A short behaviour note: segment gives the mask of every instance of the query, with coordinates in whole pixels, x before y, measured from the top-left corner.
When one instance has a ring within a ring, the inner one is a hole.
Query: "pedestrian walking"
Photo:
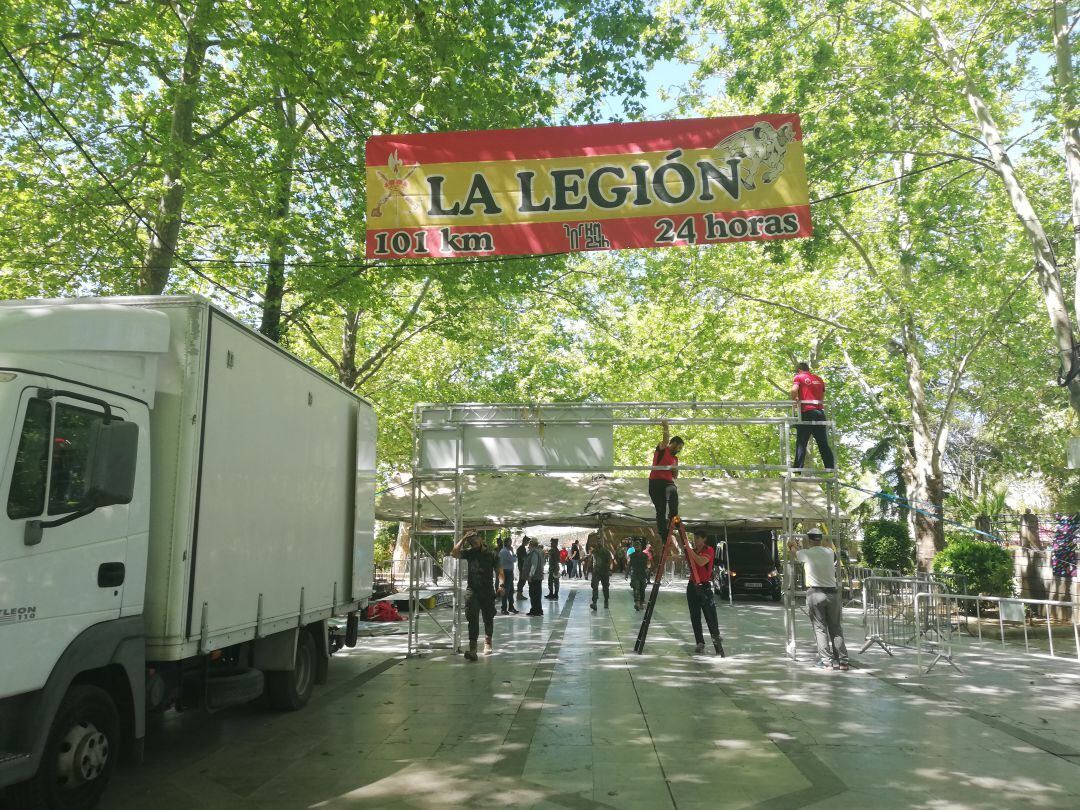
[[[575,539],[572,543],[569,554],[570,558],[571,568],[570,576],[574,578],[580,578],[582,574],[581,567],[581,548],[579,542]]]
[[[645,551],[643,542],[638,542],[633,549],[629,558],[630,582],[635,610],[641,610],[644,606],[646,585],[648,578],[650,560]]]
[[[530,604],[529,616],[540,616],[544,615],[541,603],[542,580],[544,571],[544,556],[537,538],[528,538],[529,549],[525,564],[524,573],[528,583]]]
[[[662,420],[662,442],[654,449],[652,467],[664,467],[668,469],[653,469],[649,475],[648,490],[656,512],[656,523],[661,544],[666,541],[671,518],[678,514],[678,493],[675,481],[678,476],[678,455],[684,446],[684,440],[678,436],[670,436],[667,420]]]
[[[517,562],[516,555],[512,548],[512,541],[508,536],[499,551],[499,560],[503,575],[504,590],[502,596],[501,611],[503,615],[518,613],[514,600],[514,575]]]
[[[803,563],[807,588],[806,605],[815,635],[817,650],[817,668],[831,667],[843,671],[849,671],[848,655],[842,628],[842,605],[835,575],[836,557],[834,550],[830,547],[823,545],[823,534],[819,528],[814,527],[807,532],[809,548],[800,549],[795,541],[789,542],[789,549],[799,562]]]
[[[696,644],[695,653],[700,654],[704,652],[705,645],[701,621],[703,614],[711,636],[715,653],[724,656],[712,586],[712,573],[715,556],[715,548],[707,544],[703,535],[695,535],[694,546],[685,548],[691,570],[686,592],[691,622]]]
[[[603,591],[605,609],[609,608],[610,573],[613,560],[613,556],[609,548],[598,536],[591,540],[591,551],[590,555],[592,576],[591,575],[592,598],[590,605],[590,610],[597,611],[598,592],[601,586]]]
[[[796,424],[796,449],[794,463],[795,468],[803,469],[810,437],[814,438],[825,469],[830,470],[835,469],[835,460],[828,441],[824,403],[825,384],[821,378],[811,372],[808,364],[800,361],[791,387],[790,394],[793,401],[799,403],[800,413],[800,424]]]
[[[545,598],[552,600],[558,600],[561,571],[561,556],[559,546],[559,542],[557,538],[553,538],[550,542],[550,549],[548,553],[548,593]]]
[[[454,544],[451,554],[454,558],[466,561],[468,565],[465,607],[469,636],[469,649],[463,654],[467,660],[476,661],[479,632],[479,618],[483,617],[485,636],[484,655],[490,655],[493,649],[493,629],[496,594],[505,593],[502,571],[496,552],[486,547],[483,537],[474,531],[469,530]],[[495,587],[496,569],[498,573],[498,588]]]

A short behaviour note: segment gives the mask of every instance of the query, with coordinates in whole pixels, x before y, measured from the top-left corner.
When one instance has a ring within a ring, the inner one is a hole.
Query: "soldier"
[[[597,535],[591,539],[591,554],[590,554],[592,574],[591,584],[592,588],[592,600],[590,604],[590,609],[596,612],[599,586],[602,585],[604,597],[604,606],[606,610],[609,606],[610,573],[613,556],[606,544]]]
[[[648,578],[648,569],[650,561],[645,549],[645,540],[639,540],[629,558],[630,582],[634,600],[635,610],[640,610],[644,607],[646,585]]]
[[[490,655],[493,649],[492,640],[496,593],[501,595],[504,590],[503,572],[496,552],[486,547],[483,537],[471,529],[454,545],[451,554],[454,558],[466,560],[468,564],[466,601],[465,610],[469,632],[469,649],[463,654],[467,660],[476,661],[479,630],[479,616],[483,616],[485,631],[484,655]],[[496,570],[498,578],[498,588],[494,589]],[[463,547],[467,542],[469,547],[463,551]]]
[[[523,535],[521,542],[516,552],[518,573],[517,596],[518,600],[524,598],[524,589],[527,585],[527,581],[524,575],[525,564],[528,553],[528,544],[529,538]]]
[[[535,538],[528,538],[529,546],[529,551],[526,558],[524,574],[528,582],[530,605],[529,616],[543,616],[544,612],[540,601],[541,597],[542,581],[544,570],[544,554],[540,547],[539,540]]]
[[[518,613],[514,601],[514,573],[516,562],[516,556],[512,548],[512,540],[507,536],[498,553],[503,580],[504,590],[502,596],[501,611],[503,615]]]
[[[550,549],[548,555],[548,587],[549,591],[545,598],[551,600],[557,600],[559,592],[561,569],[561,557],[558,538],[553,538],[550,543]]]

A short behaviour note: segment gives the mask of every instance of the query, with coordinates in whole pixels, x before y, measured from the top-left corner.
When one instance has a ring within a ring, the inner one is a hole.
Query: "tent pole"
[[[410,541],[408,560],[409,572],[409,622],[408,655],[418,654],[419,640],[419,604],[418,561],[415,541],[420,527],[420,494],[417,474],[420,463],[419,455],[420,441],[420,406],[414,406],[414,418],[411,481],[410,479],[411,501]]]
[[[724,564],[727,575],[727,584],[729,606],[733,606],[733,586],[730,567],[730,549],[728,540],[727,521],[724,524]]]

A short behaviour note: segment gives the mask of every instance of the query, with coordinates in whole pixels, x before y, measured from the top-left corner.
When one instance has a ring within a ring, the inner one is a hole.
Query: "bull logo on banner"
[[[741,130],[727,137],[718,143],[715,148],[721,161],[735,158],[740,161],[739,180],[748,191],[756,189],[756,176],[764,168],[761,179],[764,184],[771,184],[778,179],[784,170],[784,160],[788,145],[793,139],[793,132],[791,124],[784,124],[777,130],[767,121],[757,122],[753,127]]]

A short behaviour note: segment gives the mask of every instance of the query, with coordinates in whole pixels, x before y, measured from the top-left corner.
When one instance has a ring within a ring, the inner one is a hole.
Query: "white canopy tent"
[[[461,522],[463,528],[523,526],[540,524],[568,526],[654,526],[655,514],[645,479],[591,475],[484,474],[462,476]],[[737,525],[779,529],[784,522],[783,481],[778,478],[684,478],[679,480],[680,513],[689,527],[700,529]],[[450,480],[423,481],[418,507],[419,530],[453,529],[455,484]],[[826,522],[830,519],[828,497],[819,482],[793,480],[790,516],[795,522]],[[410,521],[414,516],[409,475],[401,473],[376,501],[376,518],[387,521]]]

